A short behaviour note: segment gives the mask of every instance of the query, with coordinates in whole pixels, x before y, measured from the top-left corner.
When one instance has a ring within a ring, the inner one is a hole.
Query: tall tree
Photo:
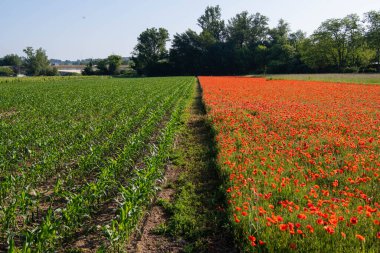
[[[290,44],[298,50],[298,49],[300,45],[306,38],[306,33],[301,30],[296,30],[298,31],[289,34],[289,36],[288,40]]]
[[[285,20],[281,19],[280,19],[277,26],[274,28],[269,30],[269,35],[271,39],[273,44],[274,44],[278,43],[283,44],[287,43],[288,37],[290,30],[290,25]]]
[[[205,53],[202,44],[200,36],[194,31],[189,29],[185,32],[180,34],[175,34],[173,40],[172,47],[170,51],[170,61],[174,66],[174,70],[176,74],[185,75],[196,75],[201,74],[202,64],[202,55]]]
[[[245,11],[236,15],[236,16],[232,18],[228,21],[227,30],[227,40],[235,45],[240,48],[244,47],[242,46],[247,46],[250,41],[252,38],[252,16],[246,11]]]
[[[166,47],[166,42],[169,41],[169,34],[167,30],[163,28],[150,28],[141,33],[138,38],[138,44],[135,46],[132,59],[134,63],[134,67],[137,72],[141,74],[149,75],[149,72],[156,67],[159,62],[167,58],[168,54]]]
[[[50,66],[50,63],[48,58],[46,54],[46,51],[41,48],[35,50],[31,47],[27,47],[27,48],[23,50],[26,55],[26,57],[24,63],[25,68],[28,75],[57,75],[57,69]]]
[[[268,57],[268,72],[273,73],[282,73],[295,72],[295,65],[297,64],[296,53],[296,48],[292,46],[289,40],[290,26],[284,19],[280,19],[277,26],[268,32],[270,39],[269,44]]]
[[[268,27],[268,18],[258,13],[251,15],[245,10],[229,20],[227,27],[227,38],[228,46],[233,47],[226,53],[229,53],[228,58],[229,56],[230,67],[234,74],[240,74],[255,71],[265,65],[262,57],[265,50],[262,50],[267,37]]]
[[[206,9],[204,14],[199,18],[198,19],[198,24],[202,29],[202,33],[207,33],[214,39],[218,42],[223,41],[223,40],[225,36],[225,24],[223,20],[221,18],[221,9],[218,4],[217,6],[208,6]]]
[[[348,50],[347,57],[348,57],[347,62],[347,66],[359,68],[363,60],[362,58],[363,56],[362,51],[366,49],[364,33],[364,28],[360,19],[357,14],[350,14],[342,19],[343,26],[347,33],[347,46]]]
[[[379,73],[380,71],[380,11],[371,11],[365,14],[365,20],[367,23],[367,29],[366,36],[370,47],[376,50],[376,59]]]
[[[342,19],[329,19],[323,22],[317,30],[312,35],[307,43],[309,43],[309,48],[304,47],[303,54],[309,58],[309,64],[316,66],[320,65],[312,62],[310,51],[314,53],[318,53],[315,58],[319,63],[324,62],[329,65],[335,67],[337,71],[343,71],[348,67],[354,67],[358,68],[362,63],[366,61],[367,55],[363,38],[363,28],[357,15],[349,15]]]

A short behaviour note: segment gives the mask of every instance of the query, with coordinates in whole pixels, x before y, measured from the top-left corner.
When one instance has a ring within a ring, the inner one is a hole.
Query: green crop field
[[[144,209],[156,191],[155,182],[162,176],[164,164],[168,156],[173,140],[174,133],[180,122],[182,113],[194,91],[195,77],[165,78],[143,78],[129,79],[101,77],[49,78],[42,78],[0,79],[0,247],[0,251],[19,252],[49,252],[67,250],[92,236],[102,240],[105,247],[116,247],[130,235],[141,217]]]
[[[268,79],[291,80],[296,80],[317,81],[335,82],[342,83],[348,83],[371,84],[380,84],[380,74],[279,74],[277,75],[270,75],[264,76]]]

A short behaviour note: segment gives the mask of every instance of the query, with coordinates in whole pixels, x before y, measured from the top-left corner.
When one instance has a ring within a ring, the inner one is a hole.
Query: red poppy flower
[[[311,225],[307,225],[306,228],[309,229],[310,233],[314,233],[314,229]]]
[[[361,241],[365,241],[365,237],[359,234],[355,234],[357,235],[355,237]]]
[[[352,224],[354,225],[358,223],[358,219],[355,217],[354,217],[350,218],[351,225]]]
[[[325,229],[327,233],[332,234],[336,231],[330,226],[325,226],[324,229]]]
[[[305,214],[301,213],[300,215],[299,213],[297,217],[300,219],[306,219],[307,217]]]

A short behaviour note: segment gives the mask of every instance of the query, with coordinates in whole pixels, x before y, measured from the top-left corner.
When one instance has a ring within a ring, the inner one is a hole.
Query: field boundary
[[[184,124],[177,136],[173,150],[172,158],[167,167],[165,177],[166,179],[162,187],[144,220],[140,225],[140,234],[135,235],[132,239],[127,252],[237,252],[234,245],[229,224],[225,212],[225,197],[221,186],[223,180],[220,178],[216,162],[217,151],[215,146],[214,133],[209,123],[202,95],[202,89],[198,81],[191,101],[183,117]]]

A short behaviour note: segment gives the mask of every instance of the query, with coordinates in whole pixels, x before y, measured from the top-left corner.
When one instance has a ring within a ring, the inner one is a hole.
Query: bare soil
[[[127,252],[136,253],[155,252],[159,253],[174,252],[181,252],[185,243],[177,240],[176,242],[175,238],[166,237],[166,236],[154,233],[154,229],[161,224],[167,222],[168,216],[162,206],[158,205],[155,201],[150,210],[148,211],[146,216],[139,231],[138,231],[133,235],[129,244],[127,247]],[[168,185],[176,182],[181,172],[176,166],[168,165],[165,174],[165,181],[164,185]],[[171,202],[173,201],[175,193],[174,189],[168,187],[164,187],[157,195],[157,199],[162,199]]]

